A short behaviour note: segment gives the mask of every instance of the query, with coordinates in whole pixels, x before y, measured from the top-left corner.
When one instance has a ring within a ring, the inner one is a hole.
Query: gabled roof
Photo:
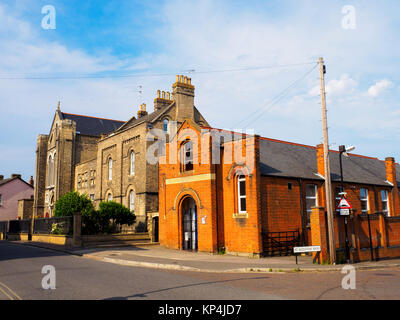
[[[0,181],[0,187],[6,184],[15,180],[19,180],[27,185],[32,188],[34,187],[28,183],[18,176],[14,177],[12,177],[1,180]]]
[[[262,175],[287,177],[322,180],[324,179],[317,175],[317,151],[315,147],[291,143],[283,141],[261,138],[260,141],[260,169]],[[386,181],[386,177],[385,162],[378,159],[357,155],[350,155],[347,157],[342,156],[343,172],[343,178],[345,182],[376,185],[383,186],[391,186]],[[330,151],[329,156],[331,171],[331,180],[335,182],[340,182],[340,172],[339,153],[335,151]],[[400,173],[400,169],[397,168],[398,175]]]
[[[110,133],[116,130],[126,122],[117,120],[107,119],[82,115],[71,114],[63,112],[60,112],[60,119],[68,119],[76,122],[76,131],[81,134],[98,136],[104,134]]]
[[[134,117],[134,116],[118,129],[118,131],[124,130],[138,125],[145,122],[153,122],[169,110],[175,105],[175,102],[172,102],[171,104],[167,106],[160,109],[156,110],[153,112],[139,118]]]
[[[260,141],[260,170],[262,175],[286,177],[291,177],[322,180],[322,178],[316,175],[317,171],[317,164],[316,149],[312,147],[308,147],[300,145],[285,143],[275,140],[262,138]]]
[[[324,181],[324,176],[318,175],[317,162],[317,147],[273,139],[260,137],[260,171],[262,175],[269,176],[318,180]],[[385,162],[378,159],[360,155],[353,154],[349,154],[349,157],[342,156],[343,172],[343,176],[344,182],[375,185],[382,186],[392,186],[386,180],[386,175]],[[331,169],[331,180],[335,182],[340,182],[340,175],[339,152],[330,150],[329,157]],[[241,133],[227,131],[222,129],[207,127],[202,127],[205,128],[233,133],[232,138],[224,141],[241,139],[245,135]],[[396,170],[397,184],[400,185],[400,166],[396,163]]]

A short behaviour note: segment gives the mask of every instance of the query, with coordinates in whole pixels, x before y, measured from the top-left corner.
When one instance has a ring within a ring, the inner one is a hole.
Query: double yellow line
[[[11,300],[22,300],[22,298],[11,289],[7,286],[4,283],[0,282],[0,292],[2,293]]]

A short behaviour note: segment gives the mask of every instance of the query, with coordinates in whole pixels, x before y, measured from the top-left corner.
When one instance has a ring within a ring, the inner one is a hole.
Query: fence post
[[[321,252],[313,252],[313,260],[314,262],[318,261],[318,263],[322,263],[329,260],[328,246],[327,239],[326,225],[325,212],[325,207],[313,207],[310,217],[311,231],[311,237],[312,245],[321,247]]]
[[[387,246],[386,228],[386,226],[385,215],[381,213],[379,215],[379,230],[381,237],[381,241],[380,245],[384,248],[388,247]]]
[[[80,212],[76,212],[73,217],[73,246],[81,247],[82,245],[81,231],[82,221],[82,217]]]

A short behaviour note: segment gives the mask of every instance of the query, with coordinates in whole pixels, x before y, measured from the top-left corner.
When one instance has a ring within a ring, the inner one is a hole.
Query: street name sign
[[[317,252],[321,251],[321,250],[320,246],[305,246],[301,247],[295,247],[293,248],[293,252],[296,253],[313,252]]]

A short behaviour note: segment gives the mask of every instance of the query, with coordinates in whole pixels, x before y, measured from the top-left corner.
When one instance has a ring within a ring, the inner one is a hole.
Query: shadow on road
[[[245,280],[247,281],[249,280],[253,280],[268,279],[271,277],[262,276],[264,277],[246,278],[241,278],[225,280],[216,281],[212,281],[196,283],[185,285],[160,289],[157,290],[140,293],[129,296],[121,297],[113,297],[102,299],[105,300],[127,300],[130,298],[148,298],[148,295],[155,293],[163,292],[176,289],[180,289],[185,288],[198,286],[214,284],[221,283],[233,282]]]
[[[0,241],[0,261],[6,261],[15,259],[34,258],[60,256],[70,255],[66,253],[49,249],[40,248],[27,245],[20,244],[14,243],[7,241]]]

